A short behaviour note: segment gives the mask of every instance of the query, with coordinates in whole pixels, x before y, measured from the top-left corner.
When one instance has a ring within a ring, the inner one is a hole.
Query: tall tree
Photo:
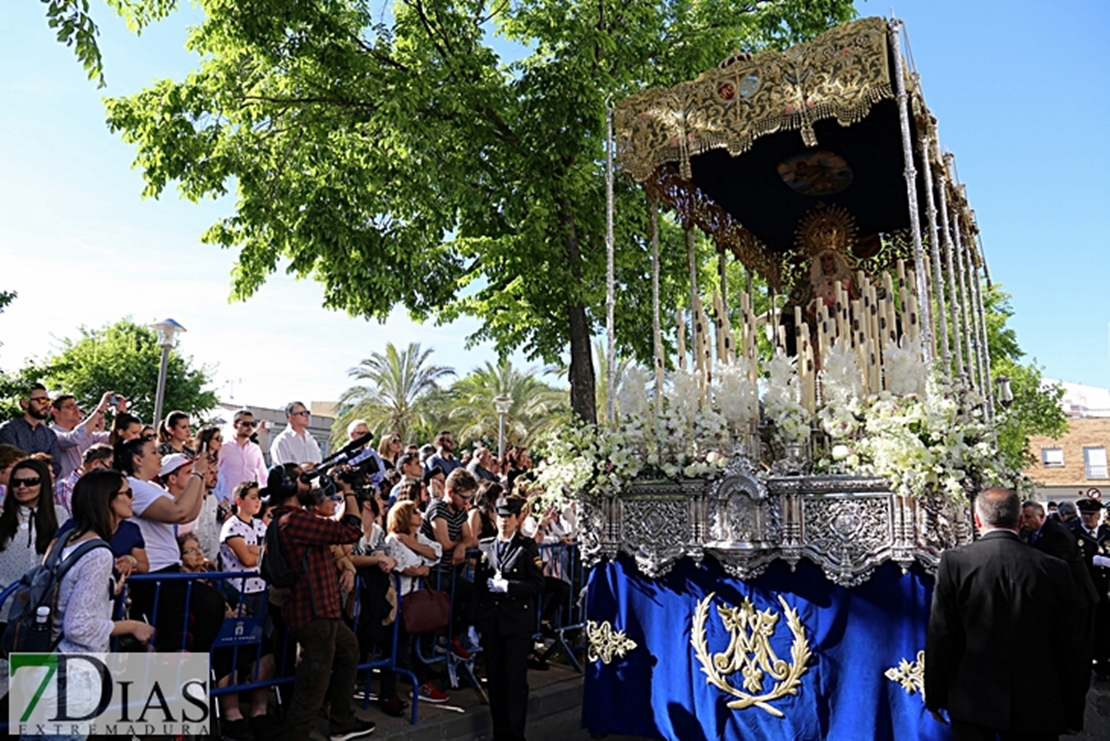
[[[453,369],[428,363],[433,349],[422,350],[420,343],[411,343],[401,351],[391,343],[387,343],[384,353],[373,353],[347,373],[357,384],[344,391],[339,400],[340,414],[333,429],[334,436],[342,437],[350,420],[365,418],[370,427],[379,434],[397,431],[405,442],[413,442],[415,430],[426,424],[431,410],[430,402],[439,382],[454,374]]]
[[[1035,362],[1020,362],[1025,355],[1019,344],[1016,333],[1007,323],[1014,312],[1010,302],[1010,295],[1002,289],[1000,284],[984,285],[983,296],[987,322],[988,346],[991,358],[993,381],[1004,375],[1010,379],[1014,399],[1009,409],[998,408],[998,442],[1000,452],[1008,466],[1016,470],[1027,468],[1036,459],[1030,448],[1030,436],[1045,435],[1055,438],[1067,433],[1067,420],[1061,404],[1065,390],[1060,385],[1044,383],[1041,369]]]
[[[482,441],[493,446],[497,443],[499,431],[499,418],[495,410],[494,398],[504,395],[513,400],[505,420],[505,445],[529,445],[541,434],[551,430],[567,420],[568,407],[566,391],[555,388],[539,379],[544,369],[534,368],[520,370],[507,361],[497,363],[487,362],[453,384],[451,388],[452,400],[449,415],[456,438],[463,443]]]
[[[191,200],[223,195],[235,184],[235,212],[206,231],[204,241],[239,250],[232,295],[248,298],[285,259],[289,272],[324,283],[326,305],[367,317],[384,317],[399,302],[417,317],[448,321],[466,314],[483,322],[470,341],[492,340],[502,355],[522,346],[529,358],[555,363],[569,347],[570,400],[580,418],[596,418],[591,341],[604,317],[605,233],[603,171],[607,105],[635,91],[690,79],[734,51],[788,46],[853,16],[851,0],[781,0],[738,5],[730,0],[659,0],[647,2],[524,0],[199,0],[205,20],[191,32],[188,47],[200,56],[199,68],[180,82],[164,80],[137,95],[107,101],[109,126],[136,147],[147,195],[159,196],[172,181]],[[621,244],[634,244],[645,223],[643,196],[623,180],[619,186]],[[648,306],[621,300],[622,324],[643,327]],[[647,285],[647,260],[621,275],[631,284]],[[137,0],[122,5],[161,11],[169,0]],[[667,265],[676,284],[684,283],[680,258]]]
[[[34,371],[23,371],[24,376],[34,375],[49,387],[73,394],[81,405],[88,409],[96,405],[105,391],[113,390],[129,398],[131,412],[148,422],[153,418],[155,396],[160,367],[161,349],[154,331],[127,318],[98,329],[81,328],[78,339],[65,339],[60,352],[34,364]],[[192,359],[171,349],[167,371],[164,410],[179,409],[193,415],[201,415],[215,408],[218,400],[215,391],[209,388],[211,379],[208,369],[194,367]]]

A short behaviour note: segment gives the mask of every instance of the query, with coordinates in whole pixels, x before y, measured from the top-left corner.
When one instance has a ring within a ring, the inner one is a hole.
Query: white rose
[[[839,444],[833,446],[831,452],[832,458],[838,461],[845,460],[851,453],[850,449],[847,445]]]

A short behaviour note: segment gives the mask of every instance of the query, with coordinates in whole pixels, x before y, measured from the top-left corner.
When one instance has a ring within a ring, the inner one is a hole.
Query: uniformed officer
[[[517,496],[499,498],[495,511],[498,535],[480,541],[481,555],[474,580],[477,596],[476,626],[480,633],[486,664],[489,700],[495,741],[523,741],[528,697],[527,672],[527,655],[537,628],[537,599],[544,587],[541,557],[535,541],[518,533],[525,498]]]
[[[1110,680],[1110,527],[1100,523],[1102,506],[1098,500],[1084,498],[1075,503],[1081,517],[1067,523],[1074,534],[1101,600],[1096,607],[1094,625],[1094,665],[1096,676],[1099,680]]]

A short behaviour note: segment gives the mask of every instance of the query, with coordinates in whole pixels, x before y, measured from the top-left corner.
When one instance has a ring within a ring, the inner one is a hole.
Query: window
[[[1084,459],[1087,479],[1108,479],[1106,451],[1104,447],[1084,447]]]
[[[1064,467],[1064,461],[1063,450],[1060,448],[1042,448],[1041,452],[1042,464],[1045,467]]]

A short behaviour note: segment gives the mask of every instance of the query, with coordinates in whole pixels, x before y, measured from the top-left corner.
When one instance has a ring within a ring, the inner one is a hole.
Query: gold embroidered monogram
[[[768,703],[788,695],[796,695],[812,654],[797,612],[779,595],[783,613],[778,613],[771,609],[757,611],[748,597],[737,607],[716,606],[723,625],[730,635],[729,645],[722,653],[709,654],[706,626],[710,605],[716,593],[711,593],[699,602],[693,619],[691,643],[708,683],[738,699],[728,702],[729,709],[744,709],[755,706],[781,719],[784,713]],[[782,614],[786,614],[786,623],[793,638],[790,663],[775,654],[770,642]],[[728,677],[735,673],[741,674],[743,690],[737,688],[728,683]],[[774,681],[770,689],[764,689],[769,680]]]
[[[587,659],[591,662],[600,661],[607,666],[613,659],[614,655],[619,658],[623,658],[628,652],[637,648],[637,644],[626,636],[623,631],[615,631],[610,623],[606,621],[599,623],[592,621],[587,621],[586,630],[588,645]]]

